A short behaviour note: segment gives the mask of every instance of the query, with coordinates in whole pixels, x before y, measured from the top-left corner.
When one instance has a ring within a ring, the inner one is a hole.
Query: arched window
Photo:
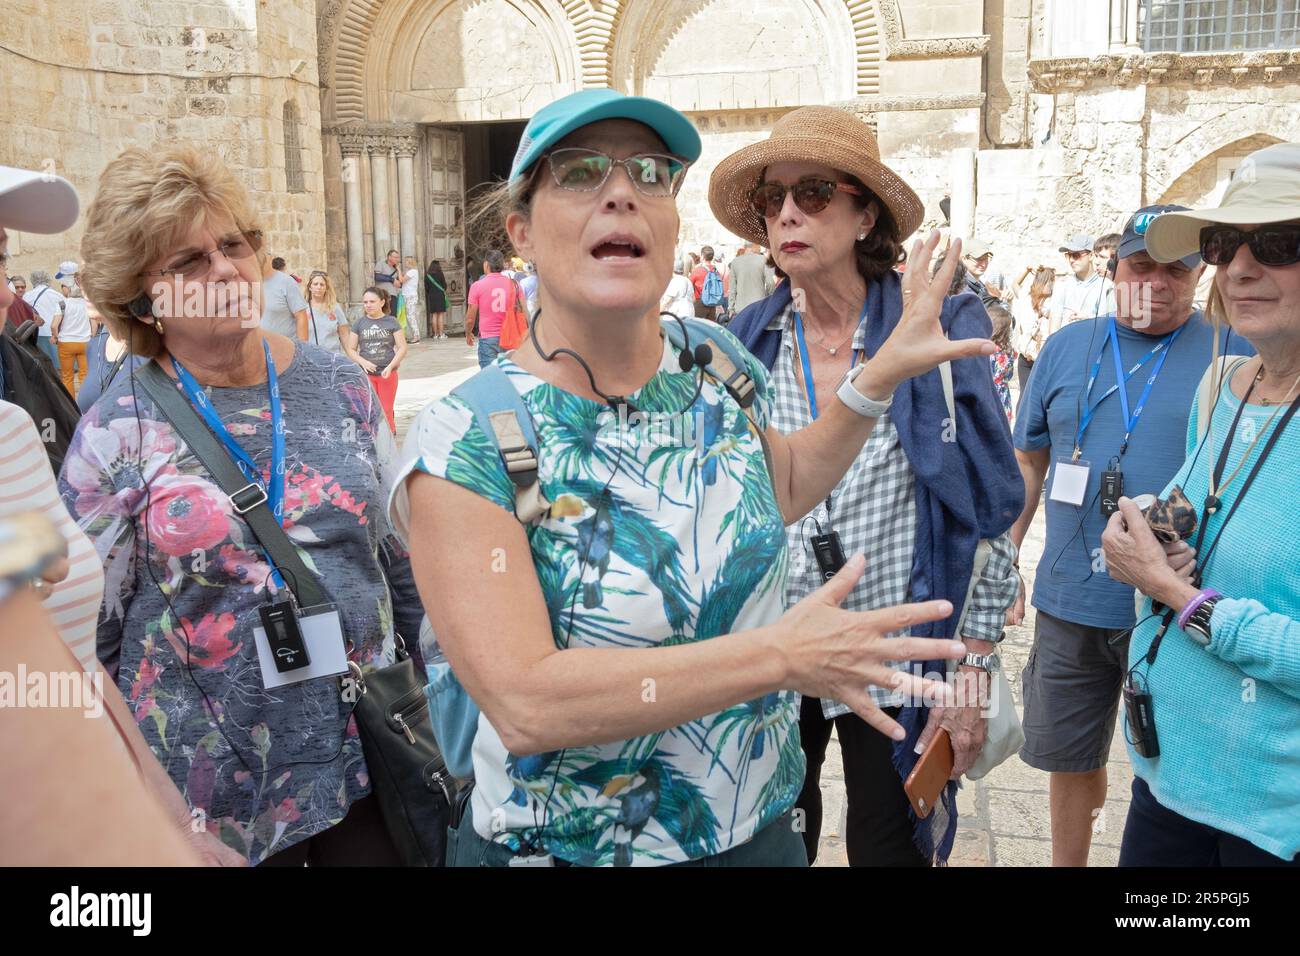
[[[283,108],[284,143],[286,186],[288,193],[306,193],[302,163],[302,153],[299,135],[299,124],[296,104],[292,101],[286,101]]]

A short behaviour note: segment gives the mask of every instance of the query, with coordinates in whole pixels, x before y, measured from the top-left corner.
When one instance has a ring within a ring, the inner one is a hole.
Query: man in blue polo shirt
[[[1035,514],[1046,481],[1047,534],[1044,552],[1037,569],[1032,602],[1037,611],[1034,646],[1023,677],[1025,743],[1020,755],[1027,764],[1050,772],[1050,802],[1054,865],[1086,866],[1093,821],[1106,799],[1106,766],[1127,659],[1128,631],[1135,625],[1134,589],[1107,576],[1100,540],[1109,512],[1102,514],[1117,479],[1123,495],[1159,494],[1184,461],[1187,423],[1195,390],[1211,360],[1214,331],[1191,301],[1204,266],[1198,255],[1161,265],[1146,253],[1144,233],[1160,213],[1186,208],[1166,205],[1144,207],[1129,219],[1110,267],[1117,291],[1115,313],[1071,323],[1049,338],[1039,356],[1018,413],[1013,441],[1026,489],[1026,508],[1010,533],[1018,548]],[[1219,351],[1249,354],[1250,345],[1224,330]],[[1190,549],[1180,542],[1177,561],[1191,561]]]

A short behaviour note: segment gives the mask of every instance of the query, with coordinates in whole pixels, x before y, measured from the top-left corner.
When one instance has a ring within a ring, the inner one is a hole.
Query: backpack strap
[[[707,374],[721,382],[731,396],[740,406],[750,420],[758,427],[754,417],[753,406],[756,395],[755,385],[749,374],[748,365],[743,356],[741,347],[716,324],[694,317],[681,319],[692,337],[703,339],[712,346],[713,358],[705,370]],[[680,351],[687,346],[683,336],[683,326],[676,320],[667,320],[662,323],[664,333],[672,345]]]
[[[714,347],[712,360],[704,369],[705,374],[720,382],[740,407],[757,434],[762,448],[769,476],[774,482],[775,478],[774,461],[766,433],[757,420],[753,407],[756,396],[756,386],[749,372],[743,349],[733,337],[723,331],[721,326],[703,319],[689,317],[681,320],[698,343],[701,338]],[[662,320],[662,329],[669,342],[680,351],[687,347],[683,335],[683,326],[676,319]]]
[[[481,430],[493,441],[505,469],[515,487],[515,514],[523,524],[535,524],[550,510],[550,503],[542,493],[539,480],[538,444],[531,414],[506,374],[498,365],[489,364],[465,382],[453,389],[451,393],[469,405]]]

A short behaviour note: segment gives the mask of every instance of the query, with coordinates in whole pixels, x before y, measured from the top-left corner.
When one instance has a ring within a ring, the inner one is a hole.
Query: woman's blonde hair
[[[316,277],[320,277],[324,280],[325,286],[325,300],[327,309],[332,311],[334,307],[338,304],[338,300],[336,292],[328,273],[322,270],[315,270],[310,275],[306,284],[306,290],[309,301],[311,297],[311,284]]]
[[[98,190],[88,210],[81,250],[83,262],[81,277],[86,296],[95,302],[110,331],[127,343],[134,354],[153,358],[161,352],[162,338],[155,327],[143,324],[129,311],[129,305],[142,295],[146,286],[140,274],[169,251],[179,235],[203,219],[214,216],[229,217],[242,232],[257,230],[245,188],[219,154],[185,145],[158,148],[130,147],[109,163],[100,178]],[[265,265],[260,250],[257,255],[259,265]]]
[[[1226,325],[1231,328],[1231,321],[1224,301],[1214,277],[1211,277],[1210,288],[1205,313],[1207,317],[1211,322],[1217,335],[1221,325]]]

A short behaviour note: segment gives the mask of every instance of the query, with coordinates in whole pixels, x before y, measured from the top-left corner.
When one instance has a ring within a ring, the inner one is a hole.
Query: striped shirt
[[[786,607],[791,607],[824,584],[809,542],[818,524],[824,532],[837,531],[846,557],[863,552],[868,560],[863,576],[841,606],[851,611],[868,611],[909,602],[916,535],[915,477],[889,413],[881,415],[858,456],[831,494],[829,514],[825,500],[787,530],[791,565],[786,586]],[[1014,602],[1018,589],[1014,546],[1006,534],[991,541],[992,554],[973,592],[962,635],[994,642],[1000,638],[1007,608]],[[784,434],[809,426],[812,421],[801,378],[797,378],[793,312],[788,306],[767,328],[782,331],[782,342],[770,376],[773,393],[772,424]],[[872,685],[868,690],[875,705],[893,708],[905,703],[905,695]],[[839,701],[824,699],[821,706],[827,720],[852,711]],[[865,323],[856,330],[851,347],[860,354],[865,349]],[[896,663],[895,669],[908,669],[908,663]],[[887,636],[904,636],[904,630]]]
[[[48,458],[36,426],[28,414],[19,406],[0,400],[0,518],[33,511],[42,512],[53,522],[68,544],[69,571],[67,577],[52,588],[51,596],[43,603],[63,639],[86,670],[93,671],[100,669],[96,655],[96,629],[104,585],[104,571],[96,552],[88,539],[72,519],[59,496]]]

